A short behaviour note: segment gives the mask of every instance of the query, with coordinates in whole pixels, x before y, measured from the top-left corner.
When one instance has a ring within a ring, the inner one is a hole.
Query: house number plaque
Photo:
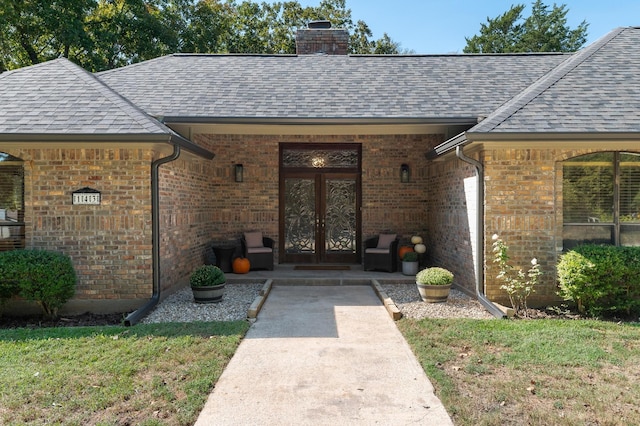
[[[77,190],[72,193],[72,205],[101,205],[101,195],[100,191],[87,187]]]

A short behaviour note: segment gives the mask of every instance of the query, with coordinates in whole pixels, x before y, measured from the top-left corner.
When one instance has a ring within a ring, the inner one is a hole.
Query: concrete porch
[[[275,284],[285,285],[289,284],[302,285],[369,285],[373,279],[381,283],[411,283],[415,282],[414,277],[410,276],[404,275],[399,271],[393,273],[381,271],[363,271],[363,264],[356,264],[344,265],[350,268],[347,270],[334,270],[328,269],[308,270],[296,269],[294,264],[276,264],[273,271],[263,270],[257,270],[244,274],[225,273],[228,283],[239,282],[245,282],[254,280],[259,281],[271,280]],[[313,265],[320,267],[320,265]]]

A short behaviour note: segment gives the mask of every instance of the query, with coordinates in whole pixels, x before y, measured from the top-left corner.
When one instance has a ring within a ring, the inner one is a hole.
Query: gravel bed
[[[218,303],[206,304],[198,304],[193,302],[193,295],[190,287],[183,288],[167,297],[148,315],[140,323],[177,322],[210,321],[229,321],[246,319],[248,310],[265,283],[235,284],[226,284],[222,300]]]
[[[397,284],[382,284],[381,287],[394,302],[404,317],[415,319],[430,318],[459,318],[490,319],[494,318],[479,302],[461,291],[451,289],[448,299],[446,303],[427,303],[422,301],[417,288],[415,284],[408,284],[401,283]]]
[[[193,302],[193,296],[190,287],[184,288],[169,296],[164,300],[148,315],[140,323],[211,321],[226,321],[246,319],[248,310],[262,288],[264,283],[253,283],[241,284],[235,283],[226,285],[222,302],[211,304],[197,304]],[[429,318],[463,318],[490,319],[494,317],[485,310],[479,302],[458,290],[452,289],[446,303],[426,303],[421,300],[415,284],[396,283],[398,284],[382,284],[381,287],[396,304],[405,317],[414,319]]]

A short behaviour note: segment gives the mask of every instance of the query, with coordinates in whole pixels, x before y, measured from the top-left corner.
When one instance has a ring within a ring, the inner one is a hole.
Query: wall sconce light
[[[241,164],[235,164],[234,167],[235,182],[243,182],[243,165]]]
[[[401,170],[400,174],[401,178],[401,183],[409,183],[410,179],[410,170],[409,165],[405,163],[401,165]]]

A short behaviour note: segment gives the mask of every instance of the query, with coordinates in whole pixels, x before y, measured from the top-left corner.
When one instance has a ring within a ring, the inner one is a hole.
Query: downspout
[[[475,167],[476,171],[477,185],[477,189],[478,193],[476,199],[477,204],[476,211],[477,216],[476,221],[476,239],[475,243],[476,247],[476,296],[482,305],[493,315],[498,318],[504,318],[504,313],[485,296],[483,290],[484,280],[484,276],[483,272],[484,268],[484,236],[483,224],[484,214],[483,210],[484,200],[484,172],[483,165],[478,161],[472,158],[466,156],[463,152],[463,146],[459,144],[456,148],[456,156],[461,160]]]
[[[160,301],[161,288],[160,281],[160,229],[159,206],[159,167],[163,164],[174,161],[180,156],[180,145],[174,144],[172,154],[166,157],[160,158],[153,162],[151,168],[151,191],[152,213],[152,267],[153,271],[152,282],[152,295],[149,301],[141,307],[127,316],[124,321],[124,326],[129,326],[134,325],[147,315]]]

